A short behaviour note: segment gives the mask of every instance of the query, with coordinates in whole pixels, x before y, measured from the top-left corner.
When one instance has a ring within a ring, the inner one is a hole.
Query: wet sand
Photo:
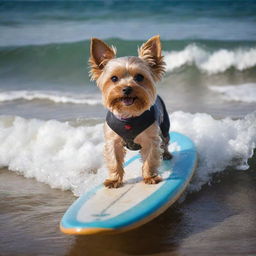
[[[151,222],[137,229],[119,235],[89,236],[70,236],[62,234],[59,230],[59,221],[67,208],[75,198],[71,192],[54,189],[33,179],[25,178],[5,169],[0,170],[0,256],[65,255],[71,256],[94,255],[110,256],[121,255],[169,255],[173,256],[188,255],[256,255],[256,159],[254,153],[254,158],[250,160],[250,169],[246,171],[227,170],[215,176],[211,185],[206,185],[199,191],[186,196],[185,201],[177,203],[160,216]]]

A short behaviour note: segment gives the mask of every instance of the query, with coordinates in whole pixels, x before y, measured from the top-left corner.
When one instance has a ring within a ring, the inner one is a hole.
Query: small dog
[[[160,166],[161,156],[165,159],[171,159],[171,155],[168,150],[169,138],[169,131],[170,123],[166,108],[162,100],[156,93],[155,83],[161,79],[165,71],[165,64],[161,51],[161,44],[159,36],[154,36],[141,46],[138,50],[138,57],[133,56],[116,58],[116,50],[113,46],[109,47],[106,43],[96,38],[91,39],[90,57],[89,62],[91,68],[90,73],[91,79],[95,80],[102,93],[104,106],[109,110],[107,116],[104,128],[105,142],[104,156],[109,172],[109,179],[105,180],[104,185],[109,188],[119,188],[122,184],[124,172],[123,164],[126,151],[125,147],[132,150],[140,150],[143,162],[142,171],[143,179],[146,184],[155,184],[161,181],[161,177],[158,174],[158,167]]]

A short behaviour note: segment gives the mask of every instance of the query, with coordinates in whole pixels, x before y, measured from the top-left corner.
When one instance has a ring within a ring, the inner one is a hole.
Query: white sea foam
[[[227,118],[220,120],[216,120],[207,114],[192,114],[180,112],[175,112],[171,115],[172,125],[172,129],[180,132],[190,137],[196,145],[198,153],[199,159],[198,167],[196,173],[195,179],[190,186],[192,190],[199,190],[201,186],[209,182],[212,174],[218,172],[222,171],[229,166],[239,170],[245,170],[249,167],[247,162],[253,155],[253,151],[256,146],[256,112],[248,115],[243,119],[238,120],[234,120]]]
[[[39,181],[49,184],[52,188],[70,189],[77,193],[80,183],[90,184],[89,179],[97,179],[97,175],[91,174],[96,172],[102,165],[102,152],[103,144],[102,125],[97,125],[93,127],[78,127],[74,128],[67,123],[62,123],[54,120],[44,121],[33,119],[28,120],[18,117],[6,117],[2,116],[0,119],[0,166],[6,166],[11,170],[16,171],[22,174],[26,177],[35,178]]]
[[[12,91],[0,91],[0,102],[12,101],[17,100],[29,100],[27,101],[36,100],[48,100],[57,103],[66,103],[79,104],[83,104],[94,105],[101,104],[101,100],[100,97],[93,95],[82,95],[66,93],[61,92],[49,91],[33,91],[19,90],[16,90]]]
[[[79,195],[93,186],[102,182],[107,175],[102,158],[103,144],[102,124],[91,127],[73,127],[68,123],[64,123],[52,120],[48,121],[44,121],[33,119],[25,119],[18,117],[14,117],[0,116],[0,167],[6,166],[10,170],[18,172],[27,177],[32,177],[55,188],[72,190],[74,194]],[[202,185],[209,182],[213,173],[222,171],[228,166],[243,170],[248,168],[247,162],[248,158],[252,157],[253,150],[256,146],[256,112],[251,114],[240,120],[232,120],[228,118],[221,120],[216,120],[207,114],[192,114],[181,112],[174,112],[171,116],[172,126],[172,130],[180,132],[189,136],[195,143],[197,147],[199,158],[199,163],[196,174],[191,186],[191,190],[199,190]],[[178,149],[177,145],[172,145],[171,149]]]
[[[228,100],[244,102],[251,103],[256,102],[256,84],[254,83],[250,83],[246,84],[236,85],[216,86],[210,86],[209,88],[214,91],[222,94],[224,99]]]
[[[167,66],[167,71],[172,71],[185,65],[196,65],[200,70],[209,74],[214,74],[224,72],[230,68],[234,68],[240,71],[256,66],[256,48],[250,48],[246,49],[240,48],[233,50],[221,49],[213,52],[207,51],[200,47],[195,44],[189,44],[184,50],[167,52],[165,54],[165,59]]]

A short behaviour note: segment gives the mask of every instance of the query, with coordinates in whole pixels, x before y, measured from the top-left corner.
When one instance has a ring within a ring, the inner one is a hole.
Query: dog
[[[103,104],[108,110],[106,121],[104,125],[104,133],[105,139],[104,156],[109,172],[109,178],[105,180],[104,185],[109,188],[119,188],[123,183],[124,170],[123,165],[126,149],[135,150],[140,150],[143,163],[142,170],[143,181],[147,184],[154,184],[158,183],[162,180],[158,173],[158,167],[160,166],[161,158],[167,159],[171,159],[172,155],[168,150],[170,121],[163,100],[157,95],[155,86],[156,82],[160,81],[165,71],[165,63],[161,51],[161,45],[160,36],[153,36],[138,49],[138,57],[132,56],[116,58],[116,48],[108,46],[105,42],[96,38],[91,38],[90,54],[89,63],[91,80],[95,80],[102,93]]]

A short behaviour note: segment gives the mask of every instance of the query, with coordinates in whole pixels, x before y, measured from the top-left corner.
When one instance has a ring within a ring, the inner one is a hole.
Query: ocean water
[[[0,255],[85,255],[98,255],[125,255],[163,253],[173,255],[216,255],[210,250],[217,247],[209,242],[213,240],[219,243],[219,255],[226,255],[236,252],[241,256],[256,252],[255,213],[255,195],[256,101],[256,0],[188,1],[141,0],[121,1],[32,1],[0,1],[0,160],[1,176],[0,227],[5,231],[0,237]],[[136,55],[138,46],[155,34],[160,34],[166,63],[166,74],[156,88],[165,101],[171,120],[171,130],[183,133],[191,137],[197,146],[199,159],[198,168],[186,194],[178,205],[173,207],[152,223],[154,231],[150,231],[150,224],[125,235],[101,238],[69,238],[59,233],[57,223],[68,206],[75,198],[95,185],[103,181],[107,174],[102,157],[104,141],[102,132],[106,111],[101,103],[101,95],[94,82],[89,81],[88,64],[90,37],[98,37],[117,47],[117,56]],[[130,245],[146,232],[147,236],[141,245]],[[153,245],[157,232],[161,241]],[[198,239],[203,239],[202,244],[192,245]],[[95,247],[97,243],[104,245],[100,250]],[[201,218],[200,226],[195,223],[196,218]],[[239,246],[235,246],[234,241],[243,241]],[[46,249],[51,240],[56,241]],[[210,211],[216,212],[216,218]]]

